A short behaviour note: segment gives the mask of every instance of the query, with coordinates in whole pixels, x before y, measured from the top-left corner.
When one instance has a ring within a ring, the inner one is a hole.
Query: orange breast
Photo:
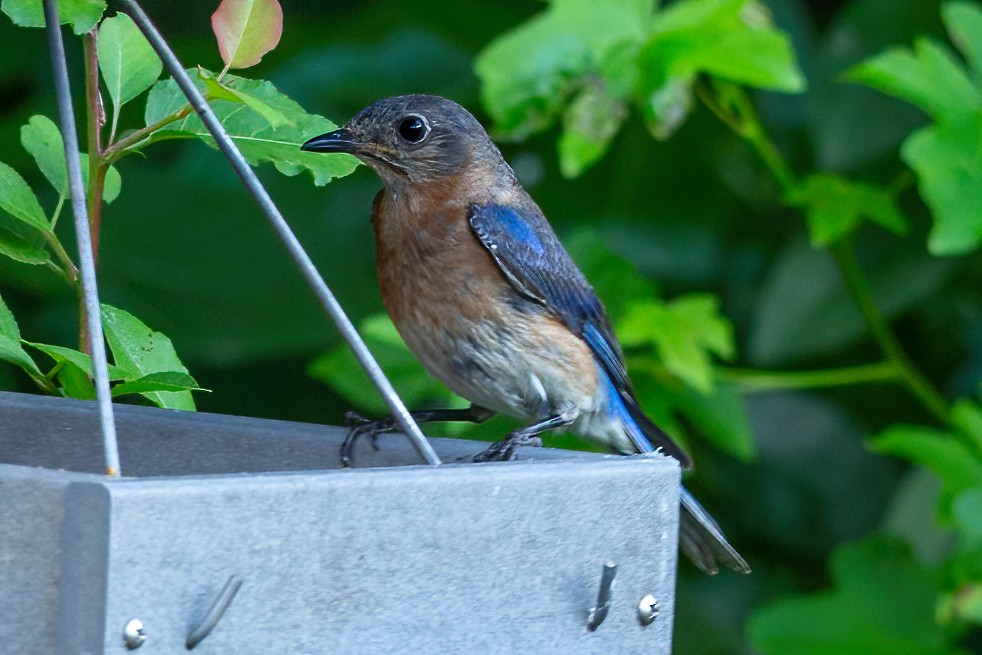
[[[376,237],[378,275],[383,302],[395,324],[408,320],[421,325],[444,326],[456,316],[468,320],[493,319],[499,315],[494,303],[508,291],[508,283],[492,258],[472,232],[467,221],[467,206],[449,201],[453,190],[439,190],[429,197],[408,199],[394,198],[386,190],[376,204],[372,219]]]

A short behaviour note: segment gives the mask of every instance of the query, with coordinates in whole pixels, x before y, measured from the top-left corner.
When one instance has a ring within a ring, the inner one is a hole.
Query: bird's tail
[[[737,572],[750,573],[751,569],[747,563],[727,540],[715,520],[683,486],[680,490],[680,520],[679,535],[680,547],[695,565],[706,573],[712,575],[718,572],[718,562]]]
[[[679,535],[680,547],[696,566],[708,574],[717,574],[719,563],[741,573],[751,573],[747,563],[727,540],[718,524],[693,496],[683,486],[680,490],[680,522]],[[665,432],[644,415],[635,400],[629,396],[621,395],[623,407],[622,420],[628,433],[640,452],[650,452],[656,449],[652,444],[657,444],[660,449],[679,460],[684,469],[691,467],[691,460],[671,439]]]

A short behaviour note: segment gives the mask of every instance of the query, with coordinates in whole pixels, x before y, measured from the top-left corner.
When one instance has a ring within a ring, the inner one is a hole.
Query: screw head
[[[638,616],[639,620],[643,626],[649,625],[658,617],[660,609],[658,602],[653,595],[649,594],[643,597],[639,603],[638,608]]]
[[[147,640],[147,635],[145,631],[143,622],[139,619],[133,617],[125,626],[123,632],[123,637],[126,647],[131,650],[139,648]]]

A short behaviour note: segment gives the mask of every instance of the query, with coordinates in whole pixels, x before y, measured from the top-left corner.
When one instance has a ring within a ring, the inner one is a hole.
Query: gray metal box
[[[123,480],[103,478],[96,409],[93,403],[0,393],[0,650],[4,653],[124,653],[123,628],[131,618],[140,618],[149,637],[136,653],[186,653],[185,637],[204,617],[230,575],[238,576],[244,584],[211,634],[193,650],[202,653],[670,653],[677,543],[679,468],[670,458],[602,456],[545,449],[524,449],[522,460],[506,463],[423,466],[403,436],[383,435],[377,453],[366,442],[356,453],[359,469],[338,469],[337,447],[345,431],[331,427],[117,406]],[[596,631],[587,630],[587,615],[596,603],[602,565],[609,560],[617,564],[610,612]],[[434,438],[434,447],[446,463],[472,456],[487,444]],[[636,606],[647,593],[659,600],[660,615],[649,627],[641,627]]]

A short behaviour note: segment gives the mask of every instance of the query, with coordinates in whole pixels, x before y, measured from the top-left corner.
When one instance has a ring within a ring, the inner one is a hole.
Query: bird
[[[685,470],[691,467],[690,457],[642,411],[629,378],[621,349],[600,299],[562,245],[540,208],[526,191],[480,122],[462,106],[441,96],[405,95],[384,98],[360,110],[344,127],[306,140],[300,149],[314,153],[349,153],[379,174],[385,186],[374,199],[371,218],[376,244],[377,273],[383,304],[404,342],[431,374],[472,405],[467,408],[412,412],[416,421],[483,421],[499,412],[526,423],[476,457],[476,461],[511,460],[519,447],[541,445],[541,434],[566,429],[624,455],[658,452],[675,458]],[[721,565],[748,574],[751,568],[725,537],[719,525],[683,485],[680,494],[680,547],[701,570],[714,575]],[[342,446],[342,461],[349,464],[354,438],[396,429],[392,418],[372,421],[354,416],[355,426]]]

